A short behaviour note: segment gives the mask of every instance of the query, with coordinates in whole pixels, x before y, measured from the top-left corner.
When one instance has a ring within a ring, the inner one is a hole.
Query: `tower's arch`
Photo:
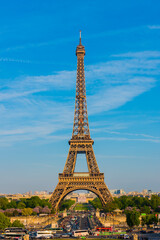
[[[67,176],[63,174],[59,174],[59,182],[55,190],[50,199],[50,201],[57,212],[59,208],[61,202],[65,197],[67,195],[71,192],[78,190],[87,190],[92,192],[96,194],[99,198],[103,207],[104,205],[112,200],[112,197],[105,183],[104,182],[104,174],[102,173],[96,174],[84,173],[74,173]],[[87,175],[83,177],[83,174]]]
[[[71,188],[65,191],[66,192],[62,195],[61,196],[58,203],[57,208],[58,210],[60,206],[62,201],[63,201],[66,196],[72,192],[79,190],[84,190],[89,191],[95,194],[100,200],[102,204],[102,206],[105,206],[105,203],[101,196],[97,190],[98,189],[87,187],[73,187],[75,188]]]

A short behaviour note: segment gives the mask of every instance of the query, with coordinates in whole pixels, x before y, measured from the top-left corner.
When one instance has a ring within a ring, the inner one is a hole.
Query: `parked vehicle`
[[[125,234],[121,234],[119,237],[119,239],[130,239],[129,235]]]
[[[32,234],[32,237],[39,239],[40,237],[42,239],[43,238],[47,239],[45,238],[49,238],[53,237],[53,234],[51,230],[39,230],[35,232]]]
[[[72,236],[76,237],[83,236],[88,236],[89,234],[88,230],[75,230],[77,231],[73,231]]]
[[[4,231],[4,235],[3,233],[4,239],[15,239],[22,240],[23,238],[28,232],[26,229],[15,227],[9,227],[11,228],[6,228]],[[3,237],[2,238],[3,240]]]

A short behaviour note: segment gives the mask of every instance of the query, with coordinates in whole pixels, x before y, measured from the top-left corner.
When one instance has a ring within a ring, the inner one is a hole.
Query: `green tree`
[[[141,212],[148,214],[150,213],[151,209],[149,206],[145,206],[141,208]]]
[[[95,198],[94,200],[88,202],[96,209],[99,208],[97,209],[102,209],[102,205],[100,199],[99,198]]]
[[[0,213],[0,229],[2,229],[2,230],[6,228],[11,226],[11,223],[9,218],[7,217],[2,213]]]
[[[48,206],[50,209],[52,206],[48,199],[41,199],[37,196],[33,196],[33,197],[26,199],[21,199],[21,203],[25,204],[26,208],[34,208],[38,206],[42,207],[43,208],[46,206]]]
[[[30,208],[24,208],[22,211],[22,215],[24,216],[28,216],[32,215],[33,210]]]
[[[40,206],[44,208],[44,207],[48,206],[48,208],[52,208],[52,204],[50,203],[48,199],[42,199],[40,203]]]
[[[8,203],[7,208],[17,208],[17,202],[14,200],[12,200]]]
[[[143,201],[143,198],[135,196],[136,197],[131,197],[130,202],[128,205],[128,206],[135,207],[139,208],[139,205],[140,207]],[[130,203],[131,203],[131,204],[130,205]]]
[[[158,206],[160,206],[160,196],[154,195],[152,195],[151,200],[151,208],[155,210],[156,211],[158,211]]]
[[[26,204],[24,202],[20,201],[17,205],[18,210],[19,209],[23,209],[26,208]]]
[[[26,203],[25,203],[27,208],[34,208],[41,205],[41,200],[38,196],[34,196],[28,199],[26,199]]]
[[[12,215],[14,216],[18,216],[19,214],[19,213],[16,209],[14,210]]]
[[[146,223],[146,216],[143,216],[141,219],[141,224],[143,227]]]
[[[140,223],[139,216],[140,218],[140,213],[138,212],[134,209],[133,211],[128,211],[126,214],[127,222],[128,226],[132,228],[134,226],[138,226]]]
[[[151,206],[150,199],[149,201],[148,197],[143,197],[142,207],[147,206]],[[140,207],[141,207],[141,206],[140,205]]]
[[[7,209],[7,207],[8,203],[9,203],[7,198],[3,197],[1,198],[0,199],[0,209],[4,209],[3,210]]]
[[[12,227],[19,227],[24,228],[24,226],[19,220],[15,220],[12,224]]]
[[[129,202],[131,202],[129,200],[130,198],[126,196],[123,196],[119,198],[120,202],[120,209],[124,209],[129,206],[130,206]]]
[[[68,210],[75,202],[76,201],[72,200],[69,199],[67,200],[62,201],[60,208],[60,211],[62,211],[66,209]]]
[[[112,212],[116,209],[118,208],[118,204],[115,202],[113,201],[107,204],[106,205],[104,208],[105,212]]]
[[[116,199],[115,197],[114,200],[118,205],[120,209],[124,210],[128,207],[134,207],[138,209],[140,209],[146,206],[150,207],[151,205],[151,204],[150,200],[146,197],[142,197],[134,196],[135,197],[129,196],[122,196]]]
[[[146,215],[145,219],[145,223],[147,226],[153,224],[157,224],[158,222],[158,218],[153,214],[148,214],[150,215]]]

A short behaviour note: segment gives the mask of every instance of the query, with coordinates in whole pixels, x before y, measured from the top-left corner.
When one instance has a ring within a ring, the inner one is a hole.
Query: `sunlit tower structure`
[[[112,200],[111,194],[104,181],[104,173],[101,173],[98,166],[92,146],[94,142],[91,138],[89,128],[87,108],[86,93],[85,80],[84,63],[85,49],[81,42],[81,31],[80,36],[79,44],[76,49],[77,63],[77,71],[76,90],[75,107],[73,128],[72,137],[69,143],[70,147],[65,166],[63,172],[59,174],[59,181],[54,191],[51,196],[50,201],[54,209],[58,210],[60,204],[64,197],[70,193],[76,190],[88,190],[96,194],[99,198],[103,206]],[[85,154],[88,168],[88,172],[75,172],[75,166],[78,153],[79,154]]]

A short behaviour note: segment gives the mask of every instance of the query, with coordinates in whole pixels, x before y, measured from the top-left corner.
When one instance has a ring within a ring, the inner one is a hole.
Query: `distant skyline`
[[[15,192],[10,194],[25,194],[36,195],[40,194],[41,196],[41,194],[43,195],[44,193],[42,194],[42,192],[46,192],[45,193],[45,194],[49,194],[53,192],[51,190],[51,192],[44,189],[43,190],[37,191],[38,190],[30,191],[30,190],[26,192]],[[153,189],[143,189],[140,191],[135,190],[137,189],[130,191],[124,191],[126,190],[121,188],[118,188],[114,189],[109,189],[111,192],[111,193],[116,195],[116,194],[119,195],[116,193],[112,193],[113,192],[111,191],[118,190],[122,190],[127,194],[131,192],[135,192],[142,193],[144,191],[152,191],[150,192],[154,193],[154,191],[151,190]],[[70,193],[70,194],[75,193],[86,193],[90,192],[91,193],[90,191],[86,190],[77,190],[75,191]],[[3,195],[4,194],[6,195],[11,193],[2,193],[0,191],[0,195],[1,194]],[[160,191],[156,192],[156,190],[155,193],[159,193]]]
[[[87,100],[91,138],[95,141],[94,150],[100,171],[105,173],[105,181],[109,189],[119,189],[119,185],[126,191],[149,189],[159,191],[160,178],[159,174],[160,164],[160,46],[160,17],[159,13],[160,1],[156,0],[137,0],[133,1],[123,0],[119,1],[93,0],[62,1],[54,0],[14,1],[8,0],[0,3],[0,167],[0,193],[23,193],[28,191],[43,190],[53,191],[58,181],[58,174],[63,171],[69,148],[68,142],[72,134],[76,85],[76,72],[77,60],[75,54],[76,47],[79,42],[79,30],[82,30],[82,43],[85,47],[86,52],[85,61],[85,69]],[[81,155],[77,162],[76,170],[87,171],[85,160]]]

